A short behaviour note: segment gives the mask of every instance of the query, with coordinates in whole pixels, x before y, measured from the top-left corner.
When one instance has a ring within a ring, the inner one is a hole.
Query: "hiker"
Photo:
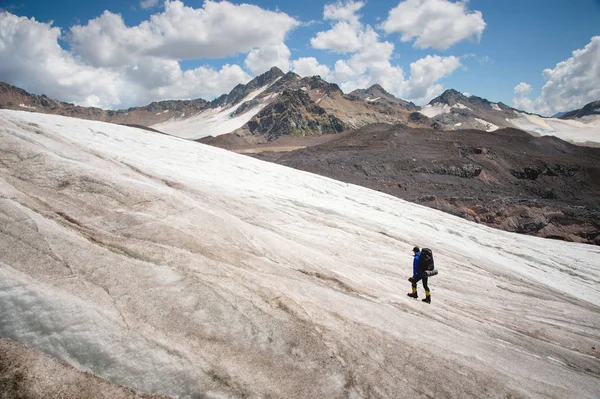
[[[431,303],[431,299],[430,292],[428,285],[428,276],[424,268],[420,259],[422,253],[419,247],[414,247],[413,250],[414,257],[413,262],[413,276],[408,279],[412,285],[412,292],[407,294],[410,297],[414,298],[418,298],[417,289],[417,283],[422,279],[423,288],[425,289],[426,297],[422,301],[427,303]]]

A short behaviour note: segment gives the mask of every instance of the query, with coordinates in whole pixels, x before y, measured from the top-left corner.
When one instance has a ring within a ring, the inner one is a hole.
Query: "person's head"
[[[418,246],[415,246],[413,249],[413,253],[416,254],[419,252],[420,252],[420,250]]]

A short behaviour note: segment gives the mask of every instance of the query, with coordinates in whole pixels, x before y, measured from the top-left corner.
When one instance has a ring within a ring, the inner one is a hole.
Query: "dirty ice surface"
[[[0,334],[115,382],[143,390],[182,398],[203,397],[351,398],[382,397],[485,397],[596,398],[600,390],[600,247],[549,240],[499,231],[374,191],[169,136],[112,124],[0,109]],[[413,245],[432,247],[440,274],[430,279],[431,305],[407,297]]]

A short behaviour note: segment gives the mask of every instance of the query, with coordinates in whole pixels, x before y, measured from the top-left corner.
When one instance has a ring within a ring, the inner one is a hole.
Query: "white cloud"
[[[297,74],[303,77],[308,76],[320,75],[323,79],[328,80],[330,74],[330,70],[327,66],[319,64],[316,58],[312,57],[304,57],[297,60],[293,61],[292,66],[293,71]]]
[[[152,101],[171,99],[204,98],[210,98],[229,91],[238,83],[245,83],[252,78],[237,65],[225,65],[219,70],[204,66],[184,71],[180,67],[179,62],[168,60],[149,60],[141,59],[139,63],[126,69],[124,73],[124,79],[127,83],[129,90],[121,92],[122,99],[125,103],[146,104]]]
[[[525,96],[520,96],[522,97],[514,97],[513,100],[513,107],[520,110],[534,113],[535,111],[535,106],[533,100]]]
[[[137,26],[129,27],[125,25],[121,16],[106,11],[99,17],[90,21],[84,26],[73,26],[69,37],[72,47],[85,59],[98,66],[109,66],[124,65],[141,56],[151,56],[168,59],[177,60],[204,58],[220,58],[250,51],[254,48],[276,45],[283,42],[287,33],[299,25],[298,21],[284,13],[268,11],[249,4],[235,5],[227,1],[217,2],[207,0],[200,10],[185,6],[180,0],[166,0],[164,12],[152,15],[149,21],[144,21]]]
[[[516,96],[513,99],[513,106],[518,109],[529,112],[535,112],[534,102],[526,95],[532,91],[532,87],[529,83],[522,82],[514,87],[514,92]]]
[[[452,56],[445,57],[429,55],[411,64],[411,75],[409,81],[409,87],[407,93],[408,98],[412,99],[418,103],[430,100],[443,92],[443,86],[435,82],[452,74],[455,70],[461,66],[460,59],[456,57]]]
[[[522,95],[528,94],[532,89],[531,85],[530,85],[527,83],[522,82],[515,86],[514,90],[515,94]]]
[[[330,30],[318,33],[311,41],[315,48],[347,53],[346,57],[337,61],[332,69],[311,56],[290,61],[290,51],[285,42],[286,35],[300,23],[283,12],[265,10],[253,5],[207,0],[199,10],[186,6],[179,0],[165,0],[163,10],[135,26],[127,26],[121,16],[107,11],[84,24],[74,26],[64,35],[58,27],[8,13],[0,13],[0,79],[38,94],[44,93],[52,97],[82,105],[92,105],[104,108],[122,108],[146,104],[152,101],[176,98],[211,98],[227,92],[238,83],[245,83],[252,77],[237,64],[215,67],[204,65],[188,71],[182,70],[180,61],[190,59],[220,58],[245,53],[244,67],[253,74],[260,74],[275,65],[285,71],[292,69],[303,75],[319,75],[340,85],[345,91],[378,83],[399,97],[435,92],[441,88],[436,81],[451,74],[451,63],[440,61],[446,58],[436,58],[440,73],[432,73],[429,80],[415,76],[407,80],[402,68],[391,63],[394,53],[394,44],[380,39],[378,34],[371,26],[361,23],[359,12],[366,3],[361,1],[338,2],[324,7],[323,19],[333,21]],[[62,39],[72,46],[64,50],[57,42]],[[145,1],[144,5],[150,6],[152,1]]]
[[[520,84],[515,87],[515,92],[520,95],[513,99],[513,105],[518,108],[543,115],[552,115],[558,112],[568,111],[580,108],[589,103],[600,99],[600,36],[595,36],[584,48],[573,51],[572,57],[557,64],[554,69],[545,69],[542,74],[546,82],[539,97],[533,100],[525,96],[526,92],[518,92],[516,88],[524,87]]]
[[[330,50],[342,53],[358,51],[361,47],[361,38],[362,32],[354,26],[346,22],[339,22],[331,29],[327,31],[318,32],[316,36],[310,40],[313,48],[318,49]]]
[[[249,53],[246,64],[251,71],[257,72],[264,64],[266,69],[276,65],[283,69],[289,69],[289,50],[283,42],[286,34],[299,23],[284,13],[264,10],[254,5],[206,1],[201,10],[187,7],[179,0],[166,0],[164,11],[133,27],[126,26],[121,16],[107,11],[86,24],[72,27],[67,36],[62,36],[60,28],[6,12],[0,14],[0,79],[37,94],[43,94],[80,105],[107,108],[120,108],[145,104],[157,100],[177,98],[211,98],[227,92],[238,83],[245,83],[252,78],[237,65],[227,65],[216,69],[207,65],[183,72],[179,61],[186,59],[220,57],[241,53]],[[71,46],[70,50],[63,49],[58,43],[58,39],[67,39]]]
[[[469,12],[467,8],[467,1],[454,3],[447,0],[406,0],[399,3],[397,7],[391,10],[387,18],[380,26],[388,33],[401,33],[401,41],[406,42],[416,39],[413,46],[417,48],[426,48],[430,47],[440,50],[444,50],[456,43],[469,38],[474,37],[479,41],[486,25],[481,12],[477,11]]]
[[[365,31],[363,25],[359,22],[360,16],[356,13],[366,4],[363,2],[357,2],[351,1],[344,3],[338,1],[337,3],[324,6],[324,19],[335,21],[331,29],[327,31],[318,32],[316,36],[310,40],[313,48],[333,51],[343,53],[359,51],[363,45]]]
[[[456,57],[428,56],[411,64],[411,77],[407,80],[402,68],[391,63],[395,48],[394,44],[387,41],[381,41],[376,31],[369,25],[362,24],[357,13],[365,3],[359,2],[351,2],[343,4],[339,2],[334,5],[325,7],[324,18],[336,21],[330,30],[318,33],[311,41],[313,48],[353,53],[348,59],[341,59],[336,62],[333,70],[330,74],[331,79],[340,85],[343,91],[348,92],[356,89],[369,87],[374,84],[379,84],[391,93],[399,97],[417,101],[422,101],[426,102],[443,91],[443,87],[436,81],[448,76],[460,66],[460,60]]]
[[[538,108],[542,112],[552,113],[580,108],[590,102],[600,99],[600,36],[594,36],[585,48],[573,51],[571,58],[557,64],[554,69],[547,69],[542,72],[546,83],[543,88]]]
[[[144,9],[147,9],[155,7],[158,4],[159,0],[141,0],[140,3],[140,7]]]
[[[118,74],[112,71],[93,68],[86,65],[59,46],[58,42],[61,32],[59,28],[53,27],[48,23],[41,23],[32,18],[21,17],[5,12],[0,14],[0,79],[18,86],[24,89],[68,101],[90,106],[97,106],[108,103],[119,104],[119,88],[122,82]]]
[[[366,4],[362,1],[348,1],[344,3],[339,1],[334,4],[329,4],[324,6],[324,19],[329,20],[340,21],[344,21],[348,22],[352,24],[359,24],[360,17],[356,13]]]
[[[289,49],[283,42],[278,44],[255,49],[251,50],[245,61],[245,65],[255,74],[260,74],[268,71],[271,67],[275,66],[279,67],[282,71],[287,72],[290,68],[290,63],[289,59],[291,54]]]

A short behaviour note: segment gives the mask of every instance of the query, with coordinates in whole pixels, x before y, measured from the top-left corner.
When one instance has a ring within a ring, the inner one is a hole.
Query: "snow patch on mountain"
[[[459,103],[458,103],[451,107],[453,108],[462,109],[466,109],[470,110],[472,109],[463,104]]]
[[[491,103],[491,105],[492,109],[498,111],[502,111],[502,110],[497,103]]]
[[[523,130],[541,135],[549,135],[557,137],[563,140],[581,144],[585,143],[600,144],[600,115],[593,115],[575,120],[552,118],[545,118],[538,115],[529,114],[518,112],[518,117],[506,120],[516,127]]]
[[[172,120],[151,126],[160,131],[179,137],[193,140],[209,136],[217,136],[229,133],[241,127],[264,108],[267,104],[260,104],[242,114],[231,117],[231,115],[238,107],[228,108],[220,107],[206,110],[190,118],[181,120]]]
[[[499,129],[499,126],[485,120],[478,118],[472,118],[476,121],[483,126],[484,126],[484,129],[489,132],[495,131]]]
[[[151,127],[163,132],[179,137],[194,140],[209,136],[215,137],[221,135],[229,133],[243,126],[268,105],[268,102],[277,96],[277,93],[272,93],[264,97],[262,102],[240,114],[233,116],[236,110],[245,103],[253,100],[262,94],[280,78],[277,78],[271,83],[258,88],[247,95],[244,99],[240,101],[234,106],[222,106],[215,108],[210,108],[202,111],[196,115],[186,119],[174,118],[168,121],[151,126]]]
[[[451,112],[451,107],[447,104],[446,104],[437,103],[432,105],[430,104],[425,105],[427,106],[422,107],[420,111],[419,112],[426,116],[430,118],[432,118],[438,115]]]

